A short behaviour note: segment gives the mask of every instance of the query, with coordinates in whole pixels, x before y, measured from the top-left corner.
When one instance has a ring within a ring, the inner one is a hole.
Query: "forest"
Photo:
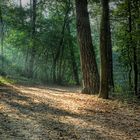
[[[140,45],[140,0],[0,0],[0,140],[140,140]]]

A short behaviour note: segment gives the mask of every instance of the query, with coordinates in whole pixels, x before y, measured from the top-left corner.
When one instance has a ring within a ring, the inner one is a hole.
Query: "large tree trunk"
[[[108,46],[109,42],[108,37],[109,31],[108,33],[109,13],[109,0],[103,0],[101,1],[102,5],[102,14],[100,32],[100,45],[101,61],[101,73],[100,88],[99,97],[106,99],[108,98],[108,91],[109,93],[108,82],[109,84],[108,78],[109,74],[107,73],[109,72],[108,69],[109,64],[108,61],[109,60],[108,57]]]
[[[87,0],[76,0],[76,6],[77,24],[77,28],[78,40],[80,48],[81,63],[83,76],[83,83],[84,89],[83,87],[82,93],[93,94],[98,93],[99,89],[99,76],[97,66],[94,49],[93,46],[92,42],[91,31],[89,18],[88,7],[87,9],[88,4]]]

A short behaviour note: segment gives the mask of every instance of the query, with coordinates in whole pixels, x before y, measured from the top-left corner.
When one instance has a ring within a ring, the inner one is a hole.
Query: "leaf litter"
[[[137,103],[133,104],[125,104],[116,100],[105,100],[99,99],[94,95],[85,95],[80,93],[78,88],[59,87],[59,86],[54,87],[40,86],[11,85],[5,88],[1,87],[0,90],[0,140],[140,140],[140,107]]]

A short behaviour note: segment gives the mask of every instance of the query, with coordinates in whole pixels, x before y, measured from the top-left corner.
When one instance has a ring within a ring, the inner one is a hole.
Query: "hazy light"
[[[22,1],[22,5],[25,6],[30,3],[30,0],[20,0]]]

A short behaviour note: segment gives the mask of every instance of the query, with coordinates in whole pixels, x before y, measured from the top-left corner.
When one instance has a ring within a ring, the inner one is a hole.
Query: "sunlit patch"
[[[29,106],[30,105],[28,101],[20,100],[13,100],[11,101],[20,105]]]
[[[138,133],[137,129],[140,127],[139,108],[132,108],[116,101],[111,100],[109,101],[103,100],[94,95],[85,95],[78,92],[76,93],[70,89],[57,87],[59,88],[45,87],[30,87],[22,86],[10,85],[9,91],[11,87],[11,96],[6,96],[6,91],[0,95],[3,100],[0,104],[0,112],[6,115],[10,120],[4,123],[13,123],[14,128],[20,128],[24,134],[26,134],[30,137],[37,139],[43,133],[44,136],[49,135],[52,139],[61,138],[61,134],[66,139],[73,139],[70,137],[74,137],[76,139],[82,139],[82,138],[91,140],[96,138],[97,139],[101,139],[105,138],[110,139],[115,139],[119,140],[124,139],[132,139],[132,134],[128,132],[134,131],[137,138]],[[132,109],[134,110],[132,113]]]

